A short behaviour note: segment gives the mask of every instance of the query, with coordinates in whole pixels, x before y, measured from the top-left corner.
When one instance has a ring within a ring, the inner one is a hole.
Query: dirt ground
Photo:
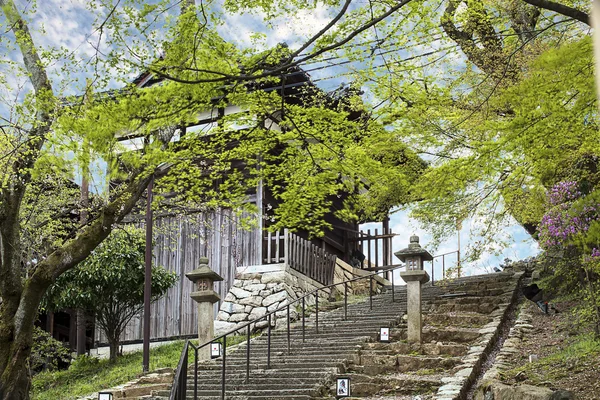
[[[561,389],[572,391],[577,399],[588,400],[600,400],[600,342],[592,340],[589,335],[586,340],[583,335],[590,333],[588,329],[582,328],[570,311],[573,309],[574,303],[557,303],[556,307],[560,312],[556,314],[545,315],[531,302],[525,300],[528,304],[525,311],[533,316],[532,320],[533,330],[526,335],[518,348],[519,352],[512,355],[509,361],[515,368],[503,373],[503,380],[509,384],[522,383],[548,387],[554,390]],[[533,363],[529,362],[529,355],[537,355],[540,361]]]

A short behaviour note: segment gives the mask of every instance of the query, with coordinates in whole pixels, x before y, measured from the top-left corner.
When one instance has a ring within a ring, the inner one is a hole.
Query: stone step
[[[317,349],[313,349],[297,348],[291,347],[290,355],[288,355],[287,349],[279,349],[275,350],[271,349],[271,360],[282,358],[288,358],[292,357],[295,359],[301,357],[309,359],[310,358],[319,359],[323,358],[338,357],[355,352],[356,348],[352,349],[338,349],[340,350],[331,349],[326,351]],[[259,360],[267,358],[267,348],[253,350],[251,347],[250,352],[250,360]],[[247,356],[246,351],[242,352],[237,352],[234,354],[227,356],[227,362],[235,360],[246,360]],[[220,362],[221,358],[216,358],[217,362]]]
[[[410,395],[430,394],[442,385],[440,370],[452,373],[468,350],[469,346],[480,338],[479,327],[487,325],[510,299],[515,281],[509,274],[495,274],[487,276],[462,278],[437,282],[435,286],[423,285],[424,324],[423,343],[420,347],[403,342],[406,336],[406,322],[402,319],[406,312],[406,286],[394,287],[395,302],[392,302],[389,288],[382,294],[373,296],[371,304],[368,296],[361,301],[348,304],[348,318],[344,318],[344,301],[320,303],[319,317],[319,333],[316,333],[314,305],[308,308],[305,320],[305,341],[302,340],[302,325],[299,319],[291,324],[291,355],[287,353],[288,343],[285,319],[278,318],[277,329],[271,331],[271,369],[266,370],[267,333],[250,341],[250,381],[246,384],[246,342],[241,343],[227,352],[226,383],[228,400],[257,400],[294,399],[303,400],[327,398],[327,392],[333,393],[335,376],[344,371],[351,376],[354,397],[388,394]],[[207,363],[201,363],[198,379],[199,398],[211,400],[221,399],[221,360],[217,359]],[[381,343],[376,341],[381,326],[391,327],[391,343]],[[439,298],[442,294],[466,292],[468,296]],[[298,319],[298,303],[289,308]],[[193,377],[188,376],[187,388],[193,389]],[[154,395],[168,397],[169,393],[164,391]],[[193,391],[188,391],[187,398],[193,398]],[[382,388],[388,388],[386,393],[381,392]],[[193,367],[187,371],[193,374]]]
[[[292,354],[290,355],[284,354],[280,355],[272,354],[270,361],[273,368],[296,363],[299,364],[310,365],[310,363],[314,363],[316,365],[337,365],[351,358],[351,354],[333,354],[325,356],[321,355],[304,355],[301,353]],[[259,357],[250,357],[250,364],[252,369],[261,368],[266,368],[267,362],[267,355]],[[228,357],[226,363],[228,368],[231,367],[236,368],[241,367],[245,367],[247,361],[245,357],[241,357],[232,359]],[[219,369],[222,363],[218,363]]]
[[[507,299],[507,296],[465,296],[463,297],[459,297],[443,299],[436,299],[427,303],[432,305],[447,304],[456,304],[458,305],[465,304],[496,303],[498,302],[505,303]]]
[[[411,344],[403,342],[399,342],[385,343],[378,342],[374,343],[365,343],[360,351],[361,354],[370,354],[391,355],[404,354],[427,355],[441,355],[462,356],[466,354],[469,348],[466,344],[442,343],[436,343],[438,344],[426,343],[419,345]]]
[[[493,318],[487,314],[471,313],[425,313],[423,320],[425,325],[430,324],[452,326],[482,326],[492,321]]]
[[[273,361],[270,368],[274,370],[279,369],[290,369],[295,368],[298,370],[303,369],[315,371],[325,368],[332,368],[343,365],[346,360],[341,358],[339,359],[325,360],[319,363],[309,362],[301,362],[291,363],[279,362],[275,363]],[[226,373],[231,370],[231,373],[239,373],[246,370],[246,364],[245,361],[242,363],[236,363],[234,364],[227,362]],[[203,365],[201,371],[207,371],[212,370],[217,371],[221,371],[223,365],[219,364],[215,364],[213,365]],[[251,369],[262,370],[267,368],[266,362],[252,363],[251,361]]]
[[[337,373],[337,367],[314,367],[309,369],[305,369],[300,371],[295,371],[291,369],[255,369],[251,370],[251,376],[267,379],[281,378],[292,379],[305,379],[309,380],[314,379],[321,379],[326,374]],[[199,380],[211,380],[221,382],[222,371],[219,367],[218,369],[199,370]],[[226,379],[232,379],[236,380],[245,379],[246,375],[245,367],[243,370],[238,370],[234,371],[226,370]],[[188,379],[193,381],[193,368],[191,368],[187,371],[189,372]]]
[[[282,375],[271,375],[265,376],[262,374],[254,373],[251,370],[249,383],[253,385],[262,385],[266,384],[281,385],[294,385],[298,384],[305,385],[313,385],[324,380],[323,374],[316,374],[312,376]],[[199,374],[198,385],[203,387],[208,386],[213,387],[222,385],[220,376],[206,377]],[[246,374],[233,376],[226,376],[227,385],[230,387],[234,384],[238,385],[246,383]],[[193,377],[188,377],[187,383],[188,387],[193,387]]]
[[[412,375],[400,373],[374,376],[362,374],[354,373],[350,375],[351,381],[352,398],[360,398],[369,396],[387,394],[385,395],[404,394],[408,394],[415,395],[421,393],[430,393],[442,386],[441,377],[438,375]],[[330,392],[334,392],[334,386],[329,387]]]
[[[422,333],[422,341],[425,343],[431,342],[456,343],[470,343],[478,339],[479,335],[479,328],[442,327],[440,328],[429,326],[424,326]],[[406,340],[407,336],[407,328],[392,328],[390,331],[390,341],[395,342]]]
[[[248,382],[244,380],[234,381],[228,378],[226,380],[226,391],[237,391],[242,390],[246,391],[267,390],[285,390],[293,386],[294,389],[301,389],[310,392],[317,388],[319,384],[323,383],[323,379],[316,379],[311,381],[293,380],[286,378],[273,379],[269,380],[265,379],[257,379],[250,374],[250,378]],[[199,381],[197,389],[199,392],[206,391],[211,391],[221,387],[221,380],[217,381],[211,381],[207,382]],[[187,387],[189,391],[194,391],[194,386],[193,381],[188,381]]]
[[[495,310],[498,309],[500,304],[497,302],[480,302],[482,303],[470,304],[445,304],[433,305],[424,309],[425,312],[440,313],[450,313],[455,312],[459,313],[464,312],[474,312],[484,314],[489,314]]]
[[[356,365],[350,367],[351,370],[368,375],[375,375],[393,372],[398,372],[403,373],[425,369],[430,370],[444,370],[451,369],[460,363],[460,357],[445,357],[433,356],[411,355],[379,355],[371,353],[369,354],[361,354],[356,361]]]
[[[275,395],[257,394],[251,393],[251,394],[241,391],[230,391],[226,390],[226,400],[277,400],[281,399],[288,400],[312,400],[313,397],[307,394],[291,393],[287,391]],[[214,391],[198,392],[198,398],[205,400],[222,400],[221,391]],[[150,400],[168,400],[169,398],[170,392],[166,391],[157,391]],[[187,393],[186,400],[194,400],[193,391]]]
[[[272,399],[274,400],[283,398],[296,399],[310,399],[310,394],[311,390],[301,389],[278,389],[274,390],[270,389],[260,390],[226,390],[226,400],[253,398],[258,399],[268,400]],[[219,390],[199,390],[197,394],[199,398],[205,399],[216,398],[214,399],[221,398],[221,392],[219,387]],[[155,395],[169,397],[169,392],[167,391],[157,391]],[[193,392],[187,394],[187,399],[193,399]]]

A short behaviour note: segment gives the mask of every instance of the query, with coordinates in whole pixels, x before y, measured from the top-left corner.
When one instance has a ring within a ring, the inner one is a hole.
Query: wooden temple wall
[[[200,257],[205,256],[209,258],[209,266],[225,279],[221,282],[215,283],[215,289],[223,300],[234,280],[237,266],[261,265],[261,252],[262,248],[261,233],[258,228],[243,229],[241,219],[249,217],[248,213],[239,217],[231,210],[224,209],[216,212],[192,214],[192,215],[157,218],[154,223],[154,265],[160,265],[171,271],[175,271],[178,276],[178,283],[168,291],[166,295],[151,305],[151,339],[162,339],[197,334],[197,316],[196,303],[189,297],[192,290],[192,283],[184,275],[198,267]],[[143,320],[141,312],[131,320],[122,336],[122,341],[137,341],[143,339]],[[107,343],[104,334],[97,329],[96,340],[102,343]],[[215,317],[218,311],[219,303],[215,303]]]

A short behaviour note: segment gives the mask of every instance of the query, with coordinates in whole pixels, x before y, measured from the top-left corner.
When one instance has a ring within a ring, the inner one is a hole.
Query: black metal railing
[[[189,358],[189,349],[192,348],[194,352],[194,398],[197,399],[197,392],[198,384],[197,386],[198,372],[198,353],[199,347],[195,346],[191,341],[186,339],[178,365],[169,399],[171,400],[182,399],[186,399],[187,387],[187,381]]]
[[[189,347],[195,351],[194,392],[194,399],[197,399],[198,384],[198,350],[210,345],[215,342],[222,340],[222,347],[221,360],[222,364],[221,383],[221,399],[225,400],[226,388],[227,342],[227,337],[232,335],[241,330],[246,330],[246,382],[250,381],[250,351],[251,329],[256,323],[266,320],[268,324],[267,329],[267,369],[271,369],[271,348],[272,320],[277,312],[287,310],[287,353],[291,355],[291,319],[290,306],[297,304],[302,308],[301,322],[302,332],[302,342],[306,341],[306,320],[307,298],[312,295],[315,300],[315,332],[319,334],[319,292],[334,288],[339,285],[344,285],[344,319],[348,319],[348,285],[363,280],[369,280],[369,308],[373,308],[373,282],[378,272],[374,273],[321,287],[302,296],[277,309],[244,324],[206,343],[195,347],[191,342],[186,341],[179,364],[175,373],[174,381],[170,395],[170,400],[185,400],[187,396],[187,375]],[[403,264],[387,270],[391,272],[392,280],[392,302],[395,302],[395,291],[393,283],[393,270],[403,268]]]
[[[456,262],[457,267],[460,267],[460,253],[459,249],[454,251],[448,252],[443,254],[435,255],[431,263],[431,277],[432,285],[435,284],[435,274],[434,276],[435,263],[436,259],[440,258],[441,256],[442,262],[442,276],[441,280],[446,278],[446,256],[452,255],[453,254],[457,254],[457,264]]]

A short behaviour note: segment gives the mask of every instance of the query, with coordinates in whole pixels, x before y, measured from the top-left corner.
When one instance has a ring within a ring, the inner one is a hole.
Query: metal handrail
[[[268,337],[267,350],[267,369],[270,368],[271,320],[273,315],[278,312],[283,310],[287,310],[287,332],[288,356],[291,350],[290,341],[290,306],[297,303],[302,303],[302,340],[305,341],[305,321],[306,297],[313,295],[315,298],[315,327],[317,335],[319,331],[318,308],[318,296],[319,291],[333,288],[339,285],[344,285],[344,319],[347,319],[347,310],[348,284],[354,282],[365,279],[369,279],[369,299],[370,309],[372,309],[373,291],[373,279],[378,273],[373,273],[333,284],[332,284],[315,289],[279,308],[260,317],[246,323],[234,329],[203,344],[195,346],[188,340],[186,341],[179,364],[175,373],[174,381],[169,398],[171,400],[182,400],[186,399],[187,384],[187,368],[188,346],[192,346],[195,352],[195,369],[194,398],[197,399],[198,359],[198,350],[210,345],[212,343],[222,339],[222,357],[221,400],[225,399],[226,352],[227,344],[227,336],[232,334],[245,328],[247,329],[246,359],[246,382],[249,382],[250,372],[250,351],[251,325],[261,321],[267,319],[268,323],[267,333]],[[395,302],[394,293],[394,275],[392,272],[392,302]],[[400,265],[389,271],[405,267]],[[182,373],[186,375],[183,379],[181,377]]]
[[[457,250],[449,252],[433,256],[432,265],[432,284],[434,284],[434,277],[433,279],[435,264],[434,260],[437,258],[442,257],[442,279],[446,279],[445,268],[445,256],[450,255],[456,253],[459,258],[460,254],[460,251],[458,250]],[[457,261],[460,262],[460,260]]]

